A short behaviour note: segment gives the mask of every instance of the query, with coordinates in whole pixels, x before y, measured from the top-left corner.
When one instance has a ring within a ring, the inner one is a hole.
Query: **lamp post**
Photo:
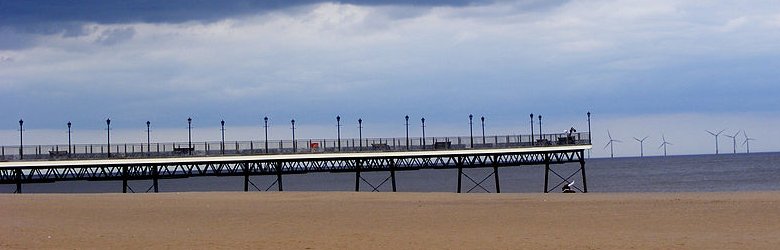
[[[362,151],[362,122],[362,118],[360,118],[358,119],[359,127],[359,150]]]
[[[588,131],[588,137],[589,143],[591,143],[593,142],[590,142],[591,138],[591,113],[589,112],[587,112]]]
[[[221,123],[221,154],[225,155],[224,154],[225,142],[225,135],[224,137],[225,130],[224,126],[225,122],[224,120],[221,120],[220,125]]]
[[[192,148],[192,144],[191,129],[191,125],[192,121],[191,117],[187,119],[188,125],[188,148]],[[188,149],[188,150],[190,153],[191,155],[191,151]]]
[[[410,149],[409,132],[409,117],[407,114],[405,117],[406,135],[406,149],[408,150]]]
[[[107,128],[107,157],[109,158],[111,157],[110,132],[110,124],[111,120],[109,119],[106,120]]]
[[[71,148],[72,150],[71,135],[71,130],[72,124],[70,121],[67,123],[68,131],[68,154],[70,155],[72,153]]]
[[[295,153],[297,151],[297,147],[295,139],[295,121],[293,118],[291,121],[292,136],[292,140],[293,152]]]
[[[473,115],[471,114],[469,114],[468,119],[469,117],[469,121],[470,137],[470,148],[473,148],[473,125],[472,121],[473,119]]]
[[[422,128],[422,145],[424,151],[426,145],[425,140],[425,118],[421,118]]]
[[[268,151],[268,118],[267,116],[263,118],[264,122],[265,136],[265,152],[267,155]]]
[[[541,139],[545,139],[543,138],[542,127],[542,116],[540,115],[538,115],[539,129],[540,140]]]
[[[147,128],[147,154],[149,155],[151,151],[150,142],[150,121],[148,121],[146,122]]]
[[[20,159],[23,159],[23,120],[21,119],[19,120],[19,124],[20,130],[19,128],[20,134],[20,144],[19,151]]]
[[[588,111],[587,113],[588,131],[588,143],[591,144],[592,144],[592,140],[591,123],[591,112]],[[588,158],[590,158],[590,155],[591,151],[589,148],[588,153]]]
[[[534,115],[532,112],[530,115],[530,123],[531,139],[531,144],[533,147],[534,143],[534,131],[533,126],[534,122],[533,121]]]
[[[341,128],[340,121],[340,116],[338,116],[336,117],[337,125],[337,145],[338,151],[341,151],[340,131],[340,126]]]
[[[485,138],[485,117],[483,116],[482,115],[481,120],[482,134],[483,144],[487,143],[485,141],[486,136]]]

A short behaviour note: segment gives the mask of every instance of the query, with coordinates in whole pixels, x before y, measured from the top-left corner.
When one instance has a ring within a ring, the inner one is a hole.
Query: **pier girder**
[[[49,166],[13,167],[0,168],[0,184],[15,184],[19,187],[22,183],[34,183],[81,180],[99,181],[121,180],[125,183],[129,180],[153,180],[156,191],[158,179],[185,178],[203,176],[245,176],[244,189],[248,190],[250,176],[263,175],[276,175],[277,179],[273,185],[277,185],[279,190],[283,190],[282,175],[301,174],[313,172],[354,172],[356,176],[356,191],[360,190],[361,182],[370,185],[376,191],[379,184],[372,184],[360,176],[360,172],[386,172],[390,175],[382,183],[390,182],[396,191],[395,172],[423,169],[459,169],[459,184],[462,177],[466,177],[475,184],[474,188],[489,190],[480,185],[491,176],[495,178],[495,191],[500,192],[498,172],[499,168],[539,165],[545,165],[545,193],[560,186],[561,182],[549,188],[548,178],[550,173],[562,179],[564,183],[580,172],[583,188],[576,187],[582,192],[587,192],[584,168],[584,148],[564,148],[557,150],[548,147],[543,150],[507,151],[496,150],[496,152],[461,150],[456,154],[439,151],[416,152],[408,155],[395,153],[385,156],[381,154],[366,155],[332,154],[334,157],[312,157],[303,153],[298,157],[288,157],[284,159],[246,159],[239,157],[226,158],[214,157],[201,157],[196,161],[173,161],[161,163],[137,161],[132,163],[113,163],[84,165],[72,164],[66,161],[59,162],[55,161]],[[564,163],[580,163],[580,167],[572,174],[561,174],[550,166]],[[485,178],[473,178],[462,170],[471,168],[489,168],[493,171]],[[461,191],[460,184],[457,190]]]

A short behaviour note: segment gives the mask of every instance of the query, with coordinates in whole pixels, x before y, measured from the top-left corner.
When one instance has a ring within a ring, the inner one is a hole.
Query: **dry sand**
[[[442,193],[349,193],[345,192],[213,193],[107,194],[44,194],[0,195],[0,249],[80,248],[150,248],[211,249],[215,248],[316,249],[427,249],[431,248],[476,249],[702,249],[780,249],[780,192],[724,193],[591,194],[464,194]]]

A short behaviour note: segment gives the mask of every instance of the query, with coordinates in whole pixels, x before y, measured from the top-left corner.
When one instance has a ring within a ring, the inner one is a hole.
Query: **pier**
[[[122,181],[121,192],[159,192],[159,180],[208,176],[243,176],[244,191],[284,191],[284,176],[317,172],[354,173],[354,191],[378,191],[383,185],[390,185],[393,192],[398,191],[395,172],[424,169],[458,169],[458,176],[454,192],[469,192],[478,188],[487,192],[501,192],[499,168],[535,166],[544,167],[545,177],[542,192],[555,191],[578,177],[581,185],[572,185],[573,190],[588,192],[585,168],[585,151],[591,148],[589,133],[564,133],[560,134],[480,136],[451,137],[322,139],[228,142],[145,143],[109,145],[62,145],[30,146],[5,151],[9,147],[4,147],[0,167],[0,184],[16,185],[15,193],[21,193],[25,184],[86,180],[91,181]],[[371,183],[360,175],[367,172],[384,172],[388,176],[380,183]],[[493,170],[486,176],[478,179],[468,175],[462,170],[472,168],[487,168]],[[152,180],[152,185],[145,189],[134,190],[127,183],[132,180]],[[251,180],[251,176],[276,176],[271,184],[259,186]],[[552,169],[551,165],[566,163],[576,166],[566,168],[569,173],[560,173]],[[494,179],[495,187],[486,187],[481,184],[490,178]],[[13,151],[28,154],[5,154]]]

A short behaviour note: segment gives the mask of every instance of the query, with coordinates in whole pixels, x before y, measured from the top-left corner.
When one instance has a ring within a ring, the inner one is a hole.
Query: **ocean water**
[[[747,154],[696,155],[660,157],[602,158],[587,159],[586,172],[589,192],[706,192],[751,191],[780,191],[780,153],[752,153]],[[398,192],[455,192],[457,188],[457,169],[402,171],[396,173],[397,188]],[[355,173],[311,173],[295,175],[285,175],[283,179],[284,191],[353,191],[355,186]],[[195,177],[184,179],[159,179],[159,192],[218,191],[243,191],[243,177]],[[538,193],[544,190],[544,165],[537,166],[507,167],[499,169],[501,191],[515,193]],[[121,192],[121,181],[75,181],[39,184],[23,184],[23,193],[88,193]],[[488,177],[481,185],[490,192],[496,192],[491,168],[463,170],[468,176],[478,182]],[[252,176],[251,180],[259,189],[265,191],[269,186],[271,192],[278,189],[274,184],[275,176]],[[386,171],[360,174],[376,187],[390,175]],[[553,170],[562,176],[568,176],[578,170],[579,164],[552,165]],[[136,192],[146,192],[151,186],[152,180],[130,181],[131,188]],[[487,192],[464,176],[462,180],[462,191]],[[0,192],[13,193],[15,185],[0,185]],[[550,187],[557,185],[562,179],[550,173]],[[390,180],[377,189],[384,192],[391,191]],[[372,187],[361,180],[361,191],[372,191]],[[578,173],[573,179],[577,187],[582,188],[582,182]]]

